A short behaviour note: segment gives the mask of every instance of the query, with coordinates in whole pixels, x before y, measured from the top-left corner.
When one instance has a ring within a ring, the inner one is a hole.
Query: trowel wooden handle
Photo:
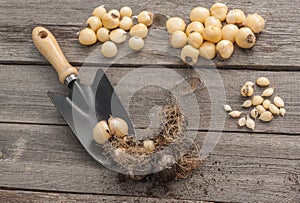
[[[41,27],[37,27],[33,29],[32,34],[33,41],[36,47],[45,58],[50,62],[57,72],[58,74],[59,80],[62,84],[66,84],[66,79],[72,75],[77,77],[78,73],[77,69],[70,65],[68,61],[66,59],[61,49],[52,33],[45,28]]]

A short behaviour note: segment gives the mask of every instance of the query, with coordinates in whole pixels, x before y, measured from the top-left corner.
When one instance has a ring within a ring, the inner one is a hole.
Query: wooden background
[[[78,68],[84,66],[84,70],[89,70],[81,76],[88,84],[93,78],[93,73],[96,68],[111,64],[111,60],[103,60],[98,53],[100,44],[86,48],[79,44],[76,35],[94,8],[103,3],[109,9],[119,9],[125,5],[132,7],[135,14],[146,9],[153,11],[157,16],[146,40],[145,51],[141,53],[133,53],[130,57],[126,57],[114,62],[113,66],[107,71],[107,75],[114,86],[126,74],[138,67],[149,64],[161,64],[174,69],[184,77],[194,74],[175,57],[170,57],[161,51],[168,46],[168,38],[164,26],[166,16],[178,16],[188,20],[188,12],[197,5],[210,7],[214,1],[179,0],[166,2],[158,0],[140,2],[136,1],[92,1],[66,0],[62,2],[53,0],[2,0],[0,6],[0,167],[0,202],[60,202],[64,201],[93,202],[187,202],[192,201],[237,202],[300,202],[300,64],[300,23],[300,1],[275,0],[263,1],[228,1],[229,8],[241,8],[247,13],[257,12],[267,19],[266,29],[258,37],[257,43],[252,50],[244,50],[236,49],[232,59],[225,61],[214,59],[225,86],[227,103],[237,107],[244,100],[238,94],[243,81],[254,80],[261,75],[269,77],[276,88],[276,93],[285,98],[287,109],[287,117],[275,119],[270,125],[257,122],[257,127],[254,132],[236,127],[236,121],[227,117],[221,138],[213,152],[200,168],[189,179],[158,185],[156,180],[151,179],[140,182],[125,180],[95,162],[84,150],[47,96],[48,90],[66,94],[68,89],[59,84],[56,73],[34,47],[31,38],[31,30],[36,26],[45,26],[55,35],[69,61]],[[146,112],[154,105],[146,101],[154,100],[159,104],[159,95],[155,89],[150,88],[136,94],[130,107],[132,118],[138,128],[143,128],[147,123],[148,116]],[[203,141],[209,129],[209,123],[213,116],[210,112],[211,103],[210,99],[207,89],[203,87],[196,91],[200,112],[199,138]],[[120,55],[125,54],[128,48],[123,44],[120,48]]]

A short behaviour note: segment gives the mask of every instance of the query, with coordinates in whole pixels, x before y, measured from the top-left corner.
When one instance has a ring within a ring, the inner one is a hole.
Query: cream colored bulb
[[[94,11],[92,13],[93,16],[97,16],[98,18],[102,19],[103,17],[107,12],[107,11],[104,6],[103,4],[102,6],[100,6],[94,9]]]
[[[143,11],[139,13],[138,18],[138,22],[141,23],[142,23],[149,27],[150,26],[152,25],[154,18],[154,14],[151,12],[147,11]]]
[[[176,31],[172,33],[170,37],[170,42],[172,47],[175,48],[181,48],[186,45],[186,44],[188,40],[187,36],[186,35],[183,31]]]
[[[263,17],[256,13],[251,15],[250,16],[249,14],[245,20],[245,26],[250,28],[254,33],[258,33],[262,31],[263,31],[263,30],[265,26],[265,21]]]
[[[242,26],[244,24],[246,17],[244,12],[240,9],[234,9],[230,11],[229,11],[226,18],[226,22],[229,24],[236,24],[240,26]]]
[[[97,39],[101,42],[105,42],[110,40],[109,36],[109,32],[110,32],[107,28],[104,27],[100,28],[97,32]]]
[[[141,37],[135,36],[134,36],[130,38],[129,41],[129,47],[134,50],[137,51],[141,50],[144,46],[144,41]]]
[[[220,57],[224,59],[229,59],[232,55],[234,51],[234,47],[232,42],[228,40],[222,40],[219,42],[218,43],[216,47],[216,50]]]
[[[267,111],[262,114],[261,115],[259,119],[264,122],[269,122],[274,118],[273,114],[269,111]]]
[[[195,32],[191,33],[188,37],[188,43],[194,47],[195,48],[199,49],[203,42],[203,38],[201,34],[197,32]]]
[[[211,59],[215,58],[216,52],[216,47],[214,43],[209,42],[205,42],[200,46],[199,51],[199,55],[204,58],[207,59]]]
[[[96,16],[92,16],[90,17],[89,17],[86,23],[86,26],[91,29],[95,32],[97,32],[97,31],[101,26],[102,28],[102,23],[100,19]]]
[[[181,18],[177,17],[171,17],[173,18],[169,18],[166,23],[166,27],[169,33],[172,33],[176,31],[185,31],[186,25],[185,23]]]
[[[183,47],[181,51],[181,58],[185,64],[186,63],[192,65],[197,63],[199,55],[199,50],[190,45],[187,45]]]
[[[120,13],[121,17],[126,17],[124,16],[128,17],[131,17],[132,15],[132,9],[130,7],[126,6],[125,6],[120,9]]]
[[[127,37],[127,32],[122,29],[118,28],[120,29],[116,29],[112,31],[111,30],[110,36],[110,40],[114,42],[115,43],[119,44],[125,42]]]
[[[211,15],[216,17],[217,18],[221,21],[223,21],[227,18],[226,17],[228,11],[228,7],[225,4],[221,3],[217,3],[213,5],[212,6],[210,10],[211,11]]]
[[[108,124],[111,134],[112,134],[117,137],[122,138],[128,135],[128,126],[125,120],[124,120],[120,118],[111,116],[108,120]]]
[[[242,96],[247,97],[251,97],[253,95],[254,91],[253,87],[249,85],[245,85],[241,88],[241,92],[240,90]]]
[[[259,77],[256,82],[257,85],[263,87],[265,87],[270,85],[270,82],[268,78],[264,77]]]
[[[148,34],[148,29],[146,25],[142,23],[140,23],[138,24],[133,26],[130,30],[130,35],[133,36],[139,36],[137,37],[145,38]]]
[[[207,8],[203,7],[197,7],[193,9],[192,9],[190,13],[190,19],[192,22],[197,21],[203,23],[204,23],[206,18],[210,16],[210,12]]]
[[[214,43],[218,43],[222,38],[222,32],[220,28],[219,27],[207,26],[209,27],[205,27],[203,34],[203,39]]]
[[[229,24],[225,25],[222,29],[222,39],[227,40],[229,40],[234,43],[235,42],[235,38],[237,33],[239,29],[236,25],[232,24]]]
[[[118,10],[114,9],[113,9],[108,12],[108,13],[119,18],[120,20],[121,17],[120,12]]]
[[[108,58],[112,58],[116,56],[117,54],[117,48],[116,44],[110,41],[108,41],[104,43],[101,48],[101,52],[104,57]]]
[[[111,137],[110,132],[108,125],[106,121],[100,121],[94,128],[92,133],[93,137],[94,140],[99,144],[105,144],[108,140]]]
[[[120,22],[119,18],[120,17],[113,13],[108,13],[104,15],[102,19],[102,22],[103,26],[109,29],[113,29],[118,27]]]
[[[256,38],[254,34],[251,30],[252,29],[248,28],[244,27],[244,28],[239,29],[236,35],[235,39],[238,46],[242,48],[246,49],[250,48],[254,46],[256,41]]]
[[[95,33],[92,29],[88,28],[84,28],[86,29],[81,30],[79,34],[79,40],[80,44],[85,45],[91,45],[96,43],[97,42],[97,38]]]
[[[155,144],[153,140],[146,140],[144,141],[143,142],[143,146],[145,147],[148,152],[153,152],[155,149]]]
[[[121,29],[126,30],[126,31],[131,29],[133,25],[133,22],[131,18],[126,16],[123,16],[121,20],[119,26]]]
[[[205,27],[211,26],[215,27],[222,28],[222,24],[220,20],[214,16],[209,16],[211,17],[207,17],[205,20]]]
[[[253,106],[257,106],[262,104],[264,100],[261,96],[257,95],[252,98],[252,102]]]
[[[196,32],[200,32],[198,33],[203,34],[204,28],[203,24],[201,22],[195,21],[193,22],[192,22],[187,26],[186,30],[186,34],[187,36],[191,33]]]

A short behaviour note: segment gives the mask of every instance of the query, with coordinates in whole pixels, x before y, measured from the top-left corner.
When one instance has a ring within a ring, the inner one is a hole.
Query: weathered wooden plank
[[[97,202],[101,203],[106,202],[114,202],[119,203],[123,202],[130,203],[137,203],[141,202],[150,203],[172,203],[183,202],[182,200],[170,199],[158,198],[140,197],[120,196],[98,195],[81,194],[63,193],[36,192],[26,191],[1,190],[0,190],[0,201],[6,203],[20,203],[43,202],[76,202],[81,203],[92,202],[96,203]],[[184,200],[185,203],[191,203],[195,201]],[[212,202],[196,201],[199,203],[214,203]]]
[[[215,127],[210,130],[222,130],[222,118],[227,119],[224,128],[225,131],[249,131],[246,129],[239,129],[237,126],[237,121],[226,116],[222,108],[223,104],[227,103],[236,109],[242,110],[239,106],[245,100],[239,94],[239,90],[242,84],[249,80],[254,80],[260,76],[268,76],[276,89],[276,93],[285,99],[287,111],[286,118],[278,117],[268,124],[257,122],[256,132],[291,133],[300,134],[300,106],[299,102],[300,94],[297,90],[300,84],[300,72],[286,72],[282,71],[278,72],[234,70],[218,70],[223,81],[226,93],[226,101],[219,98],[220,92],[214,92],[211,97],[205,84],[201,83],[195,94],[199,104],[199,111],[187,101],[188,106],[186,112],[190,113],[196,109],[199,113],[191,116],[200,116],[199,126],[197,129],[204,130],[208,130],[213,118],[218,128]],[[60,85],[57,79],[56,73],[48,66],[25,66],[1,65],[0,68],[1,73],[0,78],[1,82],[0,87],[0,122],[7,122],[31,123],[52,124],[65,124],[65,123],[46,94],[48,90],[66,94],[67,89]],[[133,96],[130,103],[124,105],[128,108],[132,119],[136,126],[140,128],[145,128],[150,124],[149,115],[149,111],[157,105],[162,105],[165,101],[167,92],[159,88],[149,87],[138,90]],[[151,69],[147,67],[147,73],[134,80],[126,79],[131,72],[138,70],[134,68],[108,68],[107,75],[115,87],[121,82],[126,83],[124,91],[118,92],[121,100],[128,96],[133,89],[137,87],[141,87],[148,84],[146,80],[154,80],[160,77],[163,69]],[[97,68],[83,66],[80,70],[80,76],[83,82],[87,84],[92,82]],[[172,70],[181,75],[182,79],[192,77],[199,77],[193,69],[178,68]],[[171,88],[175,87],[180,81],[171,81],[165,84]],[[217,105],[217,113],[212,113],[211,109],[212,103]],[[257,87],[257,93],[261,93],[262,89]],[[201,70],[204,74],[209,72],[209,70]],[[190,117],[189,120],[194,120],[198,118]],[[167,79],[168,76],[161,75]],[[220,83],[216,81],[216,86]]]
[[[185,180],[162,183],[152,178],[141,182],[134,182],[124,179],[96,163],[83,149],[67,127],[63,126],[56,126],[0,124],[0,147],[2,154],[0,161],[0,187],[9,188],[18,188],[32,190],[71,192],[94,194],[124,195],[163,198],[231,202],[298,202],[300,198],[299,194],[300,188],[300,154],[298,137],[281,135],[257,134],[248,135],[235,133],[223,133],[221,138],[211,155],[189,179]],[[207,134],[202,132],[198,135],[200,144]]]
[[[47,26],[56,36],[64,51],[68,59],[73,63],[84,63],[89,56],[88,61],[97,64],[112,63],[112,60],[104,60],[100,57],[99,48],[100,44],[89,47],[84,47],[79,44],[76,38],[76,34],[83,26],[85,21],[89,16],[92,11],[99,3],[94,1],[89,0],[83,5],[81,1],[77,0],[66,0],[63,5],[58,1],[52,0],[32,1],[14,1],[6,1],[0,5],[0,19],[2,23],[0,30],[0,62],[5,63],[46,63],[43,57],[38,54],[31,41],[31,31],[34,26],[41,25]],[[231,59],[226,61],[222,61],[218,59],[213,60],[217,66],[222,66],[231,68],[238,67],[243,67],[247,69],[249,65],[254,65],[250,68],[265,69],[283,69],[284,67],[295,70],[299,70],[299,59],[298,54],[300,49],[299,44],[300,39],[299,24],[297,20],[300,16],[299,7],[299,2],[272,0],[267,2],[255,1],[249,1],[245,2],[237,1],[230,1],[227,5],[231,8],[241,8],[247,13],[252,13],[257,12],[264,16],[267,21],[267,25],[265,31],[258,36],[257,44],[252,50],[244,50],[236,49],[235,53]],[[164,27],[166,16],[178,16],[183,18],[188,22],[189,11],[194,7],[200,5],[209,7],[216,1],[210,0],[201,2],[193,0],[184,1],[180,0],[167,2],[158,0],[152,1],[143,1],[138,4],[134,1],[102,1],[101,4],[105,4],[108,9],[116,8],[120,8],[124,5],[128,5],[132,7],[135,13],[145,9],[152,10],[158,16],[150,32],[149,36],[146,40],[146,45],[144,50],[140,55],[143,60],[135,60],[135,57],[128,56],[130,52],[126,44],[119,46],[120,53],[119,56],[127,56],[116,63],[119,64],[158,64],[183,65],[178,58],[173,58],[170,53],[173,52],[178,56],[178,51],[170,51],[168,44],[168,35]],[[290,12],[281,12],[286,9]],[[97,54],[91,54],[95,50]]]

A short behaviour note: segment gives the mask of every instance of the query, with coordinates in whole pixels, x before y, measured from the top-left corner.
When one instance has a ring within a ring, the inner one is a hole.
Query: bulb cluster
[[[240,116],[245,113],[241,111],[234,110],[228,105],[224,105],[224,110],[231,113],[228,114],[233,118],[239,118],[238,123],[240,127],[246,126],[250,129],[254,130],[255,126],[255,121],[258,117],[258,119],[264,122],[270,122],[276,116],[280,115],[283,117],[285,116],[286,112],[284,100],[278,96],[273,97],[273,104],[271,98],[274,93],[275,89],[272,87],[268,87],[270,83],[269,79],[265,77],[260,77],[256,80],[256,84],[258,87],[267,88],[263,90],[262,95],[254,95],[254,89],[255,83],[251,81],[246,82],[241,89],[241,96],[248,98],[241,106],[244,108],[249,108],[253,107],[247,115],[242,117]],[[249,97],[254,96],[251,99]]]
[[[173,48],[182,48],[181,53],[181,57],[184,62],[192,65],[197,63],[199,55],[200,56],[207,59],[213,59],[217,55],[223,59],[229,59],[232,55],[234,51],[234,42],[241,48],[246,49],[253,47],[256,41],[255,33],[260,33],[265,28],[265,21],[262,16],[255,13],[247,16],[245,14],[241,9],[233,9],[229,11],[227,5],[220,3],[216,3],[209,9],[202,7],[197,7],[191,10],[190,15],[190,22],[187,26],[184,20],[178,17],[172,17],[167,20],[166,25],[167,30],[170,34],[170,43]]]
[[[127,39],[128,31],[131,37],[128,42],[131,49],[135,51],[141,50],[144,46],[144,39],[148,34],[148,27],[152,25],[154,17],[154,14],[148,11],[144,11],[140,12],[137,16],[132,16],[132,9],[126,6],[121,8],[120,10],[113,9],[107,12],[106,8],[102,5],[94,9],[91,17],[89,17],[86,23],[86,28],[85,28],[79,32],[79,40],[80,44],[85,45],[93,45],[98,41],[102,43],[101,52],[104,57],[111,58],[116,56],[118,51],[116,44],[124,43]],[[135,26],[133,19],[137,17],[137,23]]]

